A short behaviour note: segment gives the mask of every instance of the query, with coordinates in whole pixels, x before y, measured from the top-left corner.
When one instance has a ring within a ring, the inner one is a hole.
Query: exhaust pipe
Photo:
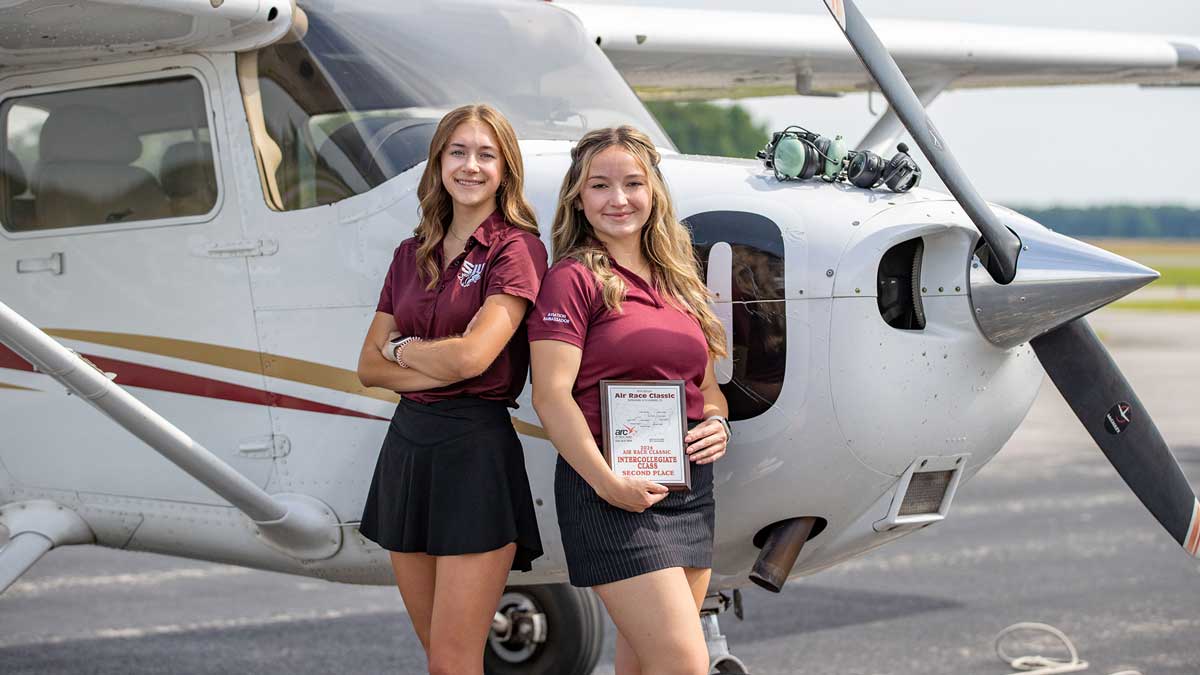
[[[799,517],[782,521],[768,527],[760,536],[766,535],[760,553],[749,576],[750,580],[762,588],[775,593],[780,592],[788,577],[804,544],[808,539],[817,521],[816,517]]]

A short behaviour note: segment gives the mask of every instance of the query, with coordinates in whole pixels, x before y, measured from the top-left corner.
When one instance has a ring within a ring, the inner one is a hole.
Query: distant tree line
[[[647,106],[682,153],[750,158],[765,145],[769,135],[767,127],[755,121],[745,109],[738,105],[722,105],[707,103],[651,102]],[[1084,208],[1053,207],[1049,208],[1017,207],[1018,211],[1056,231],[1071,236],[1138,238],[1200,238],[1200,210],[1173,206],[1151,207],[1113,205]]]
[[[727,106],[708,103],[650,102],[646,105],[682,153],[730,157],[753,158],[756,152],[764,147],[769,136],[766,126],[755,122],[743,107],[736,105]]]
[[[1064,207],[1038,208],[1016,207],[1016,210],[1055,231],[1070,236],[1138,238],[1200,238],[1200,210],[1174,206],[1145,207],[1141,206],[1113,205],[1082,208],[1070,208]]]

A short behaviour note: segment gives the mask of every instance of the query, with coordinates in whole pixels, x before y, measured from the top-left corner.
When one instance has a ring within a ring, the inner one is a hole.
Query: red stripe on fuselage
[[[33,367],[21,357],[3,345],[0,345],[0,368],[33,372]]]
[[[217,380],[109,358],[91,355],[83,355],[103,370],[117,373],[116,382],[122,386],[139,388],[289,409],[386,421],[385,418],[282,394],[256,389]],[[28,371],[34,370],[30,364],[5,346],[0,345],[0,368]]]

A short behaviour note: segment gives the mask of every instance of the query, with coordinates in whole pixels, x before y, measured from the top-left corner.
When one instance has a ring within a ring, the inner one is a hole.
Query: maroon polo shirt
[[[648,380],[684,380],[687,418],[694,421],[702,420],[704,403],[700,389],[709,359],[707,342],[697,319],[667,302],[657,289],[637,275],[612,261],[612,268],[625,280],[627,291],[619,314],[610,310],[604,304],[601,288],[593,273],[577,260],[565,259],[553,265],[545,275],[541,292],[526,321],[529,340],[559,340],[582,349],[580,366],[572,393],[587,421],[593,436],[599,439],[601,432],[599,383],[601,379]]]
[[[426,290],[427,281],[419,277],[415,254],[420,243],[414,238],[406,239],[396,250],[380,295],[377,311],[392,314],[401,335],[432,339],[462,334],[487,297],[496,294],[516,296],[534,302],[547,267],[547,251],[538,237],[508,224],[499,210],[483,221],[467,241],[463,252],[444,268],[433,290]],[[527,378],[529,355],[523,324],[493,362],[481,375],[437,389],[402,394],[407,399],[424,404],[459,397],[474,397],[505,402],[513,408]],[[442,269],[441,246],[435,252],[435,260]]]

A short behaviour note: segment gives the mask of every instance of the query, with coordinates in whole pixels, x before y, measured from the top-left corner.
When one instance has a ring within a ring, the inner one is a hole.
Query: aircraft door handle
[[[282,434],[249,439],[238,444],[237,454],[246,458],[269,459],[287,456],[290,452],[290,439]]]
[[[204,242],[192,249],[193,254],[203,257],[225,258],[236,257],[254,257],[274,255],[278,250],[278,241],[269,239],[248,240],[221,242]]]
[[[63,274],[64,268],[64,254],[61,252],[56,252],[45,258],[29,258],[17,260],[17,274],[25,274],[43,272],[49,272],[55,275],[59,275]]]

